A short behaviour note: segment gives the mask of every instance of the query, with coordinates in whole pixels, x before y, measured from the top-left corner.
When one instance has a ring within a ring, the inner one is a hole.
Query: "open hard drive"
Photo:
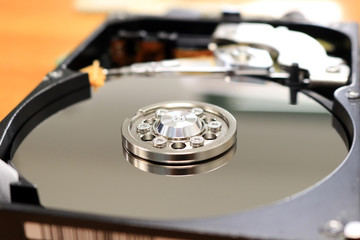
[[[242,19],[238,13],[225,13],[222,18],[212,19],[134,16],[110,18],[55,69],[47,74],[39,86],[0,122],[0,157],[1,183],[0,234],[3,239],[242,239],[360,239],[360,166],[359,139],[360,103],[358,41],[358,25],[351,23],[338,23],[325,26],[303,21],[293,21],[289,18],[276,20]]]

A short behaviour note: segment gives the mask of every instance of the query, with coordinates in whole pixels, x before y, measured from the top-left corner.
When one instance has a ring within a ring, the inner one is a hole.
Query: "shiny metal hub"
[[[139,109],[137,113],[133,118],[125,120],[122,127],[123,143],[126,153],[134,156],[129,158],[143,159],[140,161],[148,161],[166,166],[175,165],[189,165],[198,164],[204,161],[214,159],[227,151],[234,145],[236,138],[236,120],[229,112],[217,106],[210,104],[198,102],[166,102],[149,106]]]
[[[196,135],[200,134],[204,129],[205,124],[202,119],[197,117],[194,113],[186,111],[170,111],[162,115],[161,118],[155,122],[154,127],[155,132],[159,135],[161,135],[170,139],[186,139]]]

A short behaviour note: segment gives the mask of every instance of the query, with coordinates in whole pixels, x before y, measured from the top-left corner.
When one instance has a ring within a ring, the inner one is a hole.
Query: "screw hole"
[[[208,140],[212,140],[216,139],[217,136],[213,133],[212,132],[208,132],[204,134],[203,137],[204,139]]]
[[[174,143],[170,146],[174,149],[182,149],[186,147],[186,144],[182,142],[176,142]]]
[[[141,140],[144,141],[151,141],[156,137],[154,135],[150,133],[147,133],[141,137]]]

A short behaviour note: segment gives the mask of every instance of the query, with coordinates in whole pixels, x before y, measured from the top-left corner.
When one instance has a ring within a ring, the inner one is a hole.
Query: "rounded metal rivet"
[[[192,147],[197,148],[195,147],[200,147],[204,145],[204,138],[201,136],[194,136],[190,138],[190,143]]]
[[[331,220],[327,222],[323,228],[324,235],[325,234],[329,236],[334,237],[342,233],[344,227],[343,223],[337,220]]]
[[[208,127],[210,131],[215,132],[220,131],[222,126],[221,122],[217,121],[213,121],[208,123]]]
[[[211,51],[215,51],[217,48],[217,44],[215,43],[209,43],[208,45],[208,49]]]
[[[155,113],[155,117],[158,118],[159,118],[170,111],[166,110],[168,109],[157,109]]]
[[[360,93],[356,91],[352,90],[351,90],[347,92],[346,95],[349,99],[355,99],[360,97]]]
[[[167,142],[167,139],[164,137],[160,136],[153,139],[153,146],[158,148],[162,148],[166,146]]]
[[[56,70],[54,71],[49,73],[49,76],[53,78],[59,78],[63,76],[63,72],[60,70]]]
[[[138,133],[142,133],[142,134],[146,133],[150,131],[150,124],[148,123],[143,122],[141,123],[137,126],[137,131]]]
[[[194,108],[190,111],[193,113],[198,117],[202,117],[203,115],[203,111],[204,113],[203,109],[199,108]]]

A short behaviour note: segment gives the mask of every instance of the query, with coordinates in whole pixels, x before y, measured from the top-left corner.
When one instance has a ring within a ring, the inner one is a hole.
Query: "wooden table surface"
[[[87,14],[77,12],[74,8],[74,4],[72,0],[37,0],[33,1],[15,0],[16,1],[0,0],[0,91],[0,120],[4,117],[42,80],[46,73],[50,71],[54,68],[57,58],[71,51],[97,27],[105,18],[105,14]]]
[[[72,50],[96,28],[106,18],[105,14],[97,13],[81,13],[75,10],[73,0],[36,0],[32,1],[16,0],[0,0],[0,93],[0,120],[4,117],[39,83],[46,73],[52,70],[55,65],[56,59]],[[341,1],[337,1],[342,7],[345,21],[355,21],[360,22],[360,1],[352,0]]]

